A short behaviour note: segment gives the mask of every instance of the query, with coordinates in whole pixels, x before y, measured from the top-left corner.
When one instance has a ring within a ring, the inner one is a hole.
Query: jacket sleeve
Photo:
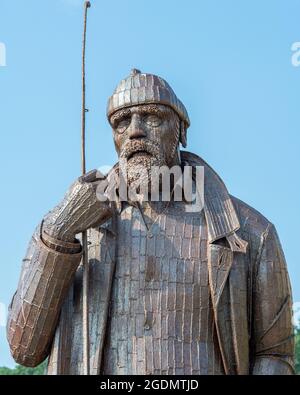
[[[7,326],[7,336],[12,355],[16,362],[22,365],[32,367],[36,366],[44,360],[48,355],[64,298],[81,259],[81,248],[80,243],[67,243],[73,244],[73,248],[67,248],[68,253],[58,251],[46,245],[38,231],[36,231],[31,240],[25,257],[23,261],[22,270],[17,290],[9,307],[9,312]]]
[[[257,375],[285,375],[294,374],[294,342],[292,318],[292,299],[290,283],[285,259],[277,233],[273,225],[270,223],[263,235],[254,280],[253,309],[253,337],[254,359],[252,374]]]

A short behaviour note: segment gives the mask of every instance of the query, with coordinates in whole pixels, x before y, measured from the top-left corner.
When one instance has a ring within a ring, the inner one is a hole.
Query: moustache
[[[157,143],[147,140],[134,140],[126,143],[122,149],[120,155],[120,157],[128,160],[136,154],[153,156],[155,157],[159,155],[160,151],[160,147]]]

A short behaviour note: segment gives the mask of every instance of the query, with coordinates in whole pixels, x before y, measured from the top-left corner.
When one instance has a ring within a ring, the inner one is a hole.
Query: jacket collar
[[[238,217],[231,198],[224,183],[218,175],[203,159],[196,155],[187,151],[180,151],[181,161],[182,165],[197,166],[204,166],[204,208],[208,229],[208,243],[211,244],[225,237],[230,247],[231,251],[245,253],[247,248],[247,242],[238,236],[236,232],[240,229],[240,225]],[[117,162],[106,177],[113,177],[118,168],[118,164]],[[122,206],[119,201],[116,206],[121,210]],[[115,183],[112,183],[112,188],[115,192]]]
[[[238,323],[235,317],[234,309],[230,308],[230,316],[223,304],[233,306],[237,304],[235,287],[231,286],[224,292],[230,281],[230,273],[234,261],[238,262],[238,258],[236,253],[245,253],[247,248],[247,242],[238,236],[237,232],[240,228],[239,220],[231,198],[224,183],[213,169],[203,160],[199,157],[188,152],[181,152],[182,163],[194,166],[204,166],[204,210],[208,228],[208,268],[210,291],[214,313],[217,336],[220,348],[224,369],[226,374],[247,373],[247,367],[243,366],[244,361],[241,357],[239,351],[242,347],[244,339],[240,336]],[[226,247],[220,239],[226,239],[230,248]],[[227,323],[229,318],[231,318],[230,334],[228,332],[228,327]],[[232,341],[228,341],[231,337]]]
[[[232,251],[246,253],[247,242],[240,238],[236,233],[240,228],[239,220],[231,198],[224,183],[215,171],[200,157],[192,153],[185,151],[181,151],[181,160],[183,165],[198,166],[204,166],[204,209],[208,227],[208,242],[211,244],[220,239],[225,237]]]

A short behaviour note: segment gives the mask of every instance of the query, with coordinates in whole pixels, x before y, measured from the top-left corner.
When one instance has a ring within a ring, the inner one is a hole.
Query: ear
[[[187,129],[184,121],[181,121],[180,124],[180,136],[179,138],[180,142],[184,148],[187,146]]]

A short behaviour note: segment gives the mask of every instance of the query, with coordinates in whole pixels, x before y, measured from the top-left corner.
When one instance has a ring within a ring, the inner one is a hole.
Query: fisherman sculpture
[[[90,373],[94,375],[105,374],[198,374],[203,375],[246,374],[294,374],[293,357],[294,353],[291,292],[285,259],[275,228],[266,218],[243,202],[230,195],[221,179],[207,163],[195,154],[179,150],[180,144],[185,148],[190,121],[186,109],[166,81],[157,76],[133,70],[129,76],[120,82],[108,103],[107,116],[112,127],[115,146],[120,160],[113,169],[126,176],[129,187],[137,182],[143,168],[149,177],[143,182],[149,186],[152,167],[199,166],[204,168],[203,209],[199,211],[187,210],[188,202],[175,200],[172,195],[170,201],[112,201],[98,198],[96,191],[110,177],[100,178],[97,171],[93,171],[75,181],[62,201],[44,217],[34,233],[24,260],[18,288],[11,303],[8,324],[8,339],[13,357],[19,363],[26,366],[36,366],[48,357],[48,374],[83,374],[82,322],[82,247],[77,235],[86,230],[88,234],[89,282],[89,305]]]

